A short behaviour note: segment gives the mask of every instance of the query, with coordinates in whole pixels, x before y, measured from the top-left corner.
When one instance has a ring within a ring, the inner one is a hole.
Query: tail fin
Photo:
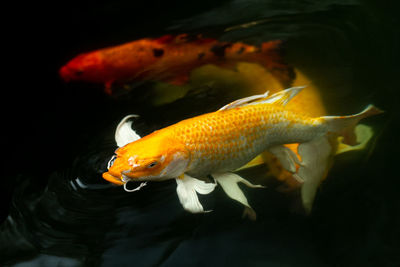
[[[379,109],[372,105],[368,105],[363,111],[357,114],[346,116],[326,116],[321,118],[325,120],[328,126],[328,132],[333,132],[338,134],[344,137],[343,142],[344,143],[352,146],[357,144],[356,137],[354,130],[355,126],[357,125],[359,121],[367,117],[383,113],[383,111]]]

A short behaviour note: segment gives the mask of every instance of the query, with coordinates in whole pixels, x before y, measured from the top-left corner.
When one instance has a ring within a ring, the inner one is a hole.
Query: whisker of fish
[[[129,189],[127,188],[127,184],[129,181],[125,183],[124,184],[123,186],[125,191],[128,192],[133,192],[138,191],[143,187],[147,185],[147,182],[143,182],[137,187],[133,189]]]

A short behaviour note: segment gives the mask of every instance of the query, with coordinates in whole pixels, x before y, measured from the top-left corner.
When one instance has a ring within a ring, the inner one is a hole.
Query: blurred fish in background
[[[64,81],[82,81],[92,83],[101,83],[105,85],[105,91],[110,95],[115,87],[122,87],[129,90],[129,83],[148,81],[169,81],[173,84],[183,84],[187,81],[189,73],[196,67],[207,64],[211,64],[223,66],[232,65],[240,61],[246,61],[259,62],[268,69],[281,75],[287,79],[292,75],[291,70],[282,61],[279,52],[281,41],[266,42],[257,47],[240,42],[235,43],[227,42],[220,42],[215,39],[198,36],[191,36],[187,34],[167,35],[152,39],[146,38],[119,45],[81,54],[72,59],[60,69],[59,73]]]

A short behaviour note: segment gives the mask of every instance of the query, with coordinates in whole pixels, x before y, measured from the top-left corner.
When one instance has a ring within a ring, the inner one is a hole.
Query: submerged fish
[[[123,120],[119,126],[118,132],[123,134],[116,138],[120,147],[110,162],[108,172],[103,173],[103,178],[113,183],[125,186],[128,181],[141,181],[143,187],[147,181],[161,181],[175,178],[178,184],[177,191],[181,203],[185,209],[191,212],[204,212],[203,208],[195,193],[208,194],[215,188],[216,184],[203,182],[204,178],[211,175],[230,197],[240,202],[246,207],[245,212],[251,218],[255,218],[255,214],[237,183],[242,182],[251,187],[262,187],[258,185],[254,185],[232,172],[250,161],[264,151],[269,151],[277,157],[285,169],[289,171],[301,181],[306,181],[316,175],[323,175],[317,166],[313,166],[313,160],[318,153],[327,153],[325,146],[329,137],[334,136],[343,136],[344,142],[351,145],[355,144],[354,128],[360,120],[366,117],[383,112],[371,105],[358,114],[347,116],[325,116],[313,118],[289,110],[284,107],[303,87],[293,87],[269,96],[267,92],[261,95],[256,95],[237,100],[223,107],[218,111],[187,119],[152,133],[142,138],[130,130],[130,124]],[[291,143],[300,143],[298,150],[301,159],[291,150],[283,145]]]
[[[107,93],[111,94],[113,84],[124,85],[128,83],[152,80],[171,82],[175,84],[181,84],[185,83],[191,70],[196,67],[206,64],[224,65],[246,60],[259,63],[287,80],[294,75],[292,70],[283,62],[278,52],[281,41],[272,41],[263,43],[260,48],[243,43],[220,42],[215,39],[198,37],[190,38],[185,34],[174,36],[168,35],[155,39],[146,38],[119,45],[81,54],[71,60],[58,71],[64,81],[80,81],[104,84]]]

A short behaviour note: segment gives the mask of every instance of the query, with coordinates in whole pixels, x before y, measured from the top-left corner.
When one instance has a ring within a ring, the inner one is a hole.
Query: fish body
[[[265,68],[287,70],[288,76],[293,75],[281,59],[278,52],[281,41],[272,41],[263,43],[260,48],[240,42],[235,43],[221,42],[215,39],[198,37],[190,39],[186,34],[176,36],[168,35],[156,39],[146,38],[137,40],[120,45],[101,49],[86,53],[80,54],[61,67],[59,73],[64,81],[79,81],[105,84],[107,93],[112,93],[111,88],[113,84],[124,84],[139,81],[155,80],[162,81],[169,81],[180,84],[184,83],[188,78],[188,74],[194,68],[206,64],[224,65],[235,62],[248,60],[261,63]]]
[[[266,104],[251,105],[218,111],[183,121],[165,129],[169,134],[184,144],[190,155],[190,162],[186,171],[189,175],[196,177],[203,177],[208,174],[232,171],[244,165],[258,155],[269,148],[277,145],[293,143],[300,143],[309,141],[325,133],[326,127],[321,119],[315,119],[306,117],[286,110],[280,105],[264,103]]]

